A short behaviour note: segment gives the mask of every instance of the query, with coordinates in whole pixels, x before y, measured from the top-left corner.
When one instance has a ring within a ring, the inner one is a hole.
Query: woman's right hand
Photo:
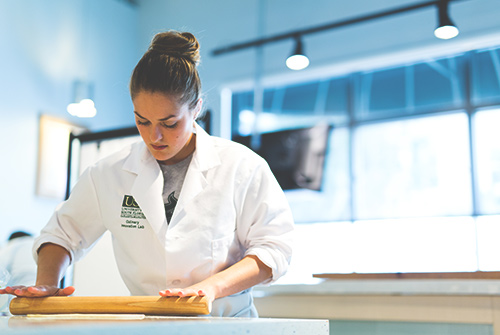
[[[0,294],[10,294],[19,297],[27,297],[32,298],[54,296],[67,296],[73,294],[75,288],[71,286],[60,288],[57,287],[67,268],[70,262],[70,254],[66,249],[56,244],[48,243],[44,243],[38,250],[38,263],[37,276],[35,285],[29,286],[16,285],[12,286],[8,286],[3,289],[0,289]]]
[[[18,297],[36,297],[59,296],[67,296],[73,294],[75,288],[71,286],[66,287],[61,289],[53,286],[40,285],[38,286],[8,286],[3,289],[0,289],[0,294],[9,294],[14,295]]]

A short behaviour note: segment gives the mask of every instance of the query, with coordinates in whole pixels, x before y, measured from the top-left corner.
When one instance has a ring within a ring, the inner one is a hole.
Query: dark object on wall
[[[253,143],[251,136],[235,136],[233,140],[247,146],[252,149],[266,160],[283,190],[300,189],[300,188],[320,191],[322,186],[323,177],[325,165],[325,159],[327,151],[330,134],[333,127],[330,125],[323,124],[312,127],[286,130],[260,134],[260,144],[258,149]]]

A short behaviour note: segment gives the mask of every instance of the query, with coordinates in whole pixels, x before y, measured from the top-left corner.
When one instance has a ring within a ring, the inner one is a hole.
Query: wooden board
[[[14,315],[41,314],[134,314],[157,315],[206,315],[210,313],[211,309],[211,303],[204,297],[183,297],[133,296],[97,297],[71,297],[64,297],[26,298],[22,297],[12,299],[10,306],[10,312]]]

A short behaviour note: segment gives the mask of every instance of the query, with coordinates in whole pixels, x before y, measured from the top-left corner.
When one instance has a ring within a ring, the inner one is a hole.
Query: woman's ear
[[[194,120],[196,120],[200,114],[202,109],[202,102],[203,102],[201,98],[199,98],[196,104],[194,112]]]

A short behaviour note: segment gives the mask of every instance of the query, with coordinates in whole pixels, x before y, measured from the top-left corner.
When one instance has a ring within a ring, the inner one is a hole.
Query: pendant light
[[[300,37],[295,37],[296,44],[295,47],[294,52],[287,58],[286,62],[286,66],[291,69],[294,70],[301,70],[305,68],[309,65],[309,61],[308,57],[304,54],[303,49],[303,45],[301,40]]]
[[[435,29],[434,33],[437,38],[444,39],[450,39],[456,37],[460,31],[458,29],[452,21],[449,16],[448,9],[449,0],[441,0],[438,4],[438,20],[439,26]]]

